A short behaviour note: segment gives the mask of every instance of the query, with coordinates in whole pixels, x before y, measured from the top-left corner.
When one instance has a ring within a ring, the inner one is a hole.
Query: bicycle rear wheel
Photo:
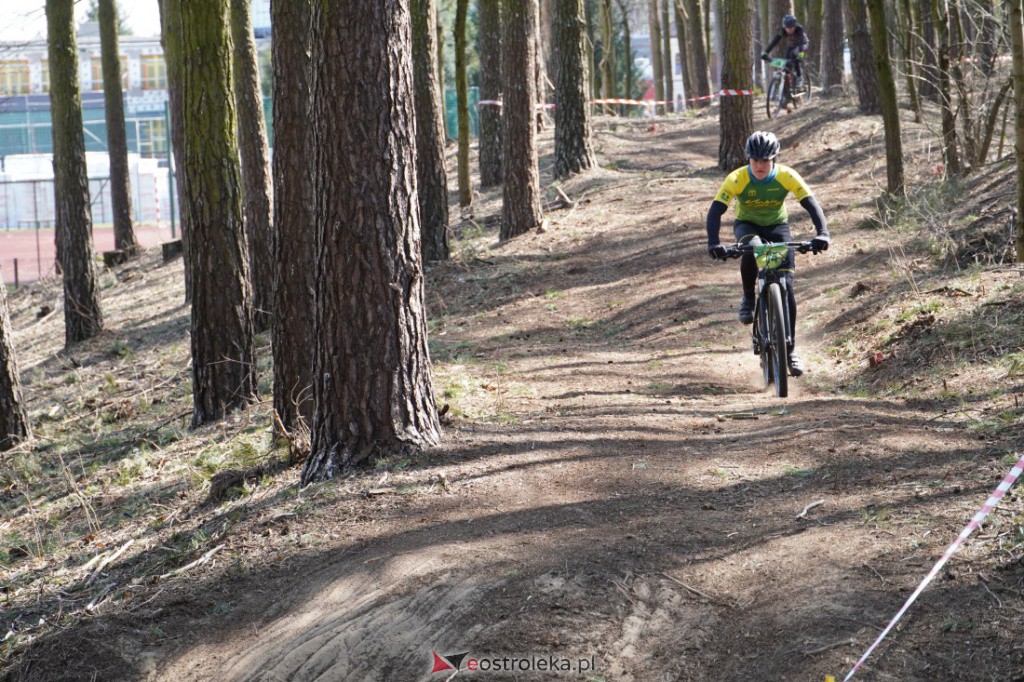
[[[786,337],[786,326],[780,285],[774,282],[768,285],[768,334],[771,346],[770,355],[777,397],[784,398],[788,396],[788,349]]]

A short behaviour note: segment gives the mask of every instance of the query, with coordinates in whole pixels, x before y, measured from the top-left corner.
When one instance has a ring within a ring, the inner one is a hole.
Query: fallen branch
[[[798,519],[805,518],[808,512],[813,509],[825,503],[825,499],[821,499],[811,503],[804,507],[803,511],[794,518]]]
[[[663,572],[661,575],[682,587],[690,592],[703,598],[713,603],[732,609],[734,605],[726,601],[714,597],[677,579],[670,575]]]
[[[212,557],[226,546],[222,544],[206,552],[203,556],[187,565],[164,574],[159,577],[161,580],[181,574],[208,562]]]
[[[91,585],[103,570],[110,564],[119,558],[134,544],[135,540],[130,539],[114,553],[101,560],[89,578],[86,582],[86,586]],[[90,566],[96,559],[95,557],[86,567]]]
[[[857,640],[851,637],[850,638],[819,647],[815,649],[803,651],[802,654],[805,656],[811,656],[844,646],[857,644]]]

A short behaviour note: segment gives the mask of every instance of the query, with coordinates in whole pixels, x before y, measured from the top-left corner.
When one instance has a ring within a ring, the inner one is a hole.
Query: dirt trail
[[[431,272],[432,334],[439,392],[459,409],[460,391],[474,390],[479,402],[464,401],[442,447],[404,474],[434,494],[372,496],[335,505],[310,493],[314,516],[302,523],[337,539],[328,548],[197,589],[207,599],[228,605],[215,613],[192,602],[134,616],[139,633],[158,624],[169,637],[158,646],[136,645],[148,678],[166,680],[441,680],[451,674],[431,674],[432,654],[552,655],[596,661],[596,670],[567,677],[596,680],[813,680],[844,673],[1003,474],[1002,450],[902,399],[853,398],[831,389],[827,348],[815,345],[824,326],[860,305],[842,295],[877,256],[868,233],[853,228],[884,169],[873,124],[837,106],[826,122],[802,112],[777,125],[789,162],[806,172],[834,226],[835,247],[823,256],[798,262],[803,348],[812,369],[785,402],[763,393],[746,331],[734,319],[740,284],[735,264],[713,265],[704,252],[703,213],[722,177],[714,168],[717,122],[687,121],[650,131],[641,125],[599,132],[601,162],[620,170],[600,170],[566,185],[568,194],[592,200],[573,210],[553,212],[548,232],[487,249],[469,266],[446,265]],[[863,679],[990,679],[1022,669],[1024,658],[1011,636],[996,626],[995,604],[969,567],[983,547],[971,546],[920,603],[904,628],[875,657]],[[826,146],[861,149],[839,177]],[[479,679],[544,680],[553,673],[482,674]],[[811,225],[794,201],[797,230],[809,235]],[[501,196],[483,197],[479,215],[493,212]],[[1020,595],[1001,595],[1020,609]]]

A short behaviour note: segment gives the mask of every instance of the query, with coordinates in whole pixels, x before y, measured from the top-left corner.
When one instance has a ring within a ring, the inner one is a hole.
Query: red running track
[[[14,270],[14,258],[18,261],[19,282],[24,283],[52,276],[56,273],[54,265],[56,252],[53,228],[38,229],[38,252],[40,257],[37,257],[37,231],[33,229],[20,229],[0,230],[0,270],[5,284],[15,283]],[[171,231],[168,222],[159,227],[153,224],[135,225],[136,236],[143,247],[151,248],[171,239]],[[112,227],[94,227],[93,234],[95,249],[97,253],[114,249],[114,235]]]

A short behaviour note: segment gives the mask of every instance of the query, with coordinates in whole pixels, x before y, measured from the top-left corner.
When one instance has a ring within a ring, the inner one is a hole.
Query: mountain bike
[[[803,72],[803,82],[800,88],[794,88],[796,76],[795,71],[789,60],[782,58],[773,58],[768,62],[775,70],[771,78],[767,89],[766,112],[769,118],[777,117],[790,102],[796,107],[809,102],[811,98],[811,75],[805,65]]]
[[[790,315],[785,274],[781,269],[787,263],[789,250],[794,249],[801,254],[811,251],[811,242],[795,242],[763,243],[756,237],[746,244],[738,244],[726,249],[727,258],[738,258],[747,253],[753,253],[759,270],[754,311],[754,322],[751,330],[753,351],[759,357],[766,389],[774,384],[776,395],[781,398],[788,397],[789,356],[793,346],[793,340],[790,333]]]

